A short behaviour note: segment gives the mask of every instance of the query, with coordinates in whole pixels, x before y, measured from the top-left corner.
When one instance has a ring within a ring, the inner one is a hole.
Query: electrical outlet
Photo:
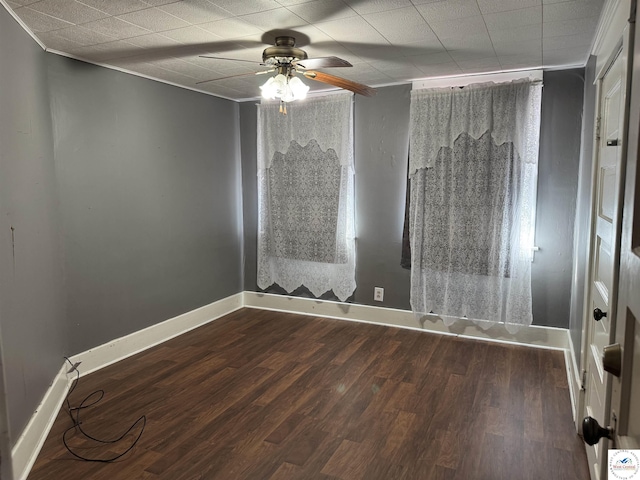
[[[384,297],[384,288],[380,287],[374,287],[374,301],[378,301],[382,302]]]

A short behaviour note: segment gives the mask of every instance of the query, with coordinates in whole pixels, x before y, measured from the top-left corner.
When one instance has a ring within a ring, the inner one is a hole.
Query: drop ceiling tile
[[[71,26],[74,24],[53,17],[49,15],[38,12],[28,7],[21,7],[14,10],[15,13],[19,16],[21,20],[25,22],[34,33],[51,31]]]
[[[492,42],[488,33],[480,33],[482,34],[470,35],[461,35],[444,38],[440,38],[442,45],[448,50],[459,50],[479,48],[492,48]]]
[[[493,43],[501,43],[526,41],[541,43],[542,35],[542,25],[529,25],[515,28],[511,28],[502,30],[492,30],[489,34]]]
[[[341,0],[317,0],[298,5],[292,5],[287,8],[308,22],[320,22],[355,16],[357,13]]]
[[[97,9],[110,15],[118,15],[144,9],[149,8],[149,5],[139,0],[81,0],[82,3]]]
[[[359,44],[355,42],[345,42],[344,45],[357,57],[364,60],[365,62],[376,61],[382,59],[392,59],[402,57],[400,49],[394,46],[387,44],[372,45],[370,44]],[[353,62],[350,60],[351,56],[346,56],[345,59],[349,61],[354,65],[361,62]]]
[[[46,45],[48,49],[51,49],[64,52],[81,47],[79,44],[71,40],[62,37],[57,34],[57,31],[52,31],[48,32],[42,32],[38,33],[37,37]]]
[[[66,0],[44,0],[30,5],[31,9],[74,24],[82,24],[110,16],[106,13],[76,1]]]
[[[388,76],[395,82],[400,82],[411,81],[417,79],[423,78],[424,74],[422,70],[412,65],[403,65],[395,68],[393,67],[383,69],[384,73]]]
[[[428,65],[420,68],[424,73],[426,78],[459,75],[463,73],[459,66],[454,62],[439,64]]]
[[[484,71],[491,70],[496,71],[500,70],[501,66],[499,61],[497,57],[494,55],[489,57],[481,58],[477,58],[465,60],[455,61],[464,72],[474,71]]]
[[[427,67],[433,65],[455,63],[453,59],[448,52],[442,52],[426,55],[414,56],[407,58],[411,63],[422,70]]]
[[[162,35],[153,33],[145,35],[128,38],[126,41],[136,46],[144,48],[154,48],[170,47],[182,45],[181,43]]]
[[[163,76],[169,73],[166,69],[163,69],[156,65],[149,63],[141,62],[130,66],[130,70],[150,77],[162,79]],[[187,78],[188,83],[194,79]]]
[[[307,22],[292,12],[285,8],[278,8],[273,10],[241,16],[241,19],[259,28],[264,31],[269,31],[275,28],[281,29],[296,28],[300,26],[307,25]]]
[[[211,42],[222,41],[223,39],[219,36],[209,31],[203,29],[198,26],[190,26],[172,30],[162,31],[161,35],[181,43],[190,45],[207,43]]]
[[[507,41],[503,42],[494,42],[493,44],[495,52],[498,56],[521,55],[531,55],[540,54],[542,45],[540,41],[533,42],[529,41]]]
[[[387,75],[375,69],[372,69],[366,73],[360,74],[352,74],[346,75],[342,74],[338,76],[373,87],[377,85],[382,85],[391,83],[392,79]]]
[[[168,82],[179,85],[183,85],[195,89],[197,80],[185,75],[179,73],[164,69],[158,65],[151,64],[151,65],[142,67],[143,72],[152,77]]]
[[[311,0],[276,0],[280,5],[288,7],[289,6],[296,5],[304,3],[307,3]]]
[[[475,1],[465,0],[451,0],[449,1],[440,1],[433,3],[428,3],[415,6],[420,14],[429,22],[433,20],[436,21],[452,20],[469,17],[480,16],[481,13]]]
[[[193,88],[195,88],[202,91],[209,92],[215,95],[228,98],[249,98],[244,94],[245,93],[235,89],[222,86],[214,85],[213,82],[212,83],[197,85]],[[254,98],[257,95],[253,95]]]
[[[202,69],[194,65],[188,64],[177,58],[170,57],[170,58],[159,59],[148,63],[173,72],[178,73],[194,78],[199,78],[198,76],[190,75],[187,70],[195,71],[196,69],[201,71]]]
[[[121,39],[143,35],[152,33],[148,30],[137,26],[114,17],[110,17],[85,24],[82,26],[102,34],[107,35]]]
[[[593,35],[589,33],[580,33],[582,34],[560,36],[556,37],[543,38],[543,48],[546,53],[549,50],[563,49],[577,47],[584,47],[584,49],[589,50],[593,40]]]
[[[103,43],[107,43],[118,39],[112,36],[103,34],[91,29],[80,26],[75,26],[55,31],[61,37],[83,46],[88,46]]]
[[[240,18],[229,18],[220,20],[199,25],[199,27],[214,34],[219,37],[226,39],[231,39],[243,37],[250,35],[260,34],[262,30],[250,23]]]
[[[235,82],[230,82],[231,88],[237,90],[241,93],[244,98],[253,97],[260,97],[261,92],[259,87],[266,82],[267,78],[265,77],[245,77],[238,77]],[[308,84],[309,82],[303,80],[304,83]]]
[[[481,48],[478,47],[461,50],[453,50],[448,52],[451,57],[456,63],[460,64],[464,62],[471,62],[479,60],[483,60],[489,58],[495,58],[496,54],[493,47],[487,48]]]
[[[371,25],[391,43],[396,43],[403,44],[417,42],[423,40],[433,39],[435,35],[429,26],[425,21],[417,12],[414,6],[413,7],[401,8],[386,12],[364,15],[364,19]]]
[[[579,34],[585,32],[595,32],[598,21],[598,17],[591,17],[587,18],[574,19],[568,20],[547,22],[543,23],[543,27],[542,34],[544,38],[552,37],[556,36],[573,35]]]
[[[254,72],[261,66],[255,66],[249,63],[241,62],[236,62],[228,60],[224,60],[209,58],[204,58],[197,55],[188,55],[180,58],[184,61],[217,73],[217,76],[222,76],[245,73]]]
[[[507,55],[497,56],[503,68],[507,69],[530,68],[536,68],[542,66],[542,55],[541,51],[534,55],[524,55],[520,54],[514,55]]]
[[[185,1],[183,0],[142,0],[142,1],[150,6],[160,6],[172,3]]]
[[[333,39],[342,43],[342,41],[350,41],[354,39],[359,43],[388,44],[387,40],[373,27],[361,17],[352,17],[350,18],[340,19],[316,24],[315,26]]]
[[[99,63],[109,61],[110,65],[116,59],[128,56],[133,56],[138,51],[142,52],[143,50],[124,41],[119,40],[117,41],[103,44],[81,47],[71,50],[68,52],[80,58],[82,58]]]
[[[531,25],[539,25],[542,21],[542,6],[515,10],[484,15],[485,22],[489,31],[505,29]]]
[[[463,74],[470,75],[476,75],[486,73],[486,74],[493,73],[498,73],[503,69],[499,66],[495,67],[491,65],[485,66],[471,66],[467,68],[461,68]]]
[[[376,69],[387,74],[390,69],[398,70],[402,68],[416,68],[414,64],[409,63],[406,58],[400,57],[398,58],[393,58],[381,60],[377,60],[374,62],[368,63]],[[337,68],[333,73],[340,74]],[[344,69],[341,71],[349,71]]]
[[[394,45],[401,56],[412,57],[412,56],[427,55],[444,52],[445,50],[439,39],[434,36],[432,40],[405,44],[394,44]]]
[[[126,21],[145,29],[155,32],[165,31],[188,26],[189,24],[183,20],[167,13],[157,8],[150,8],[148,9],[129,13],[118,16],[121,20]]]
[[[274,0],[255,0],[249,1],[227,0],[209,0],[213,3],[237,16],[256,13],[281,8],[280,4]]]
[[[580,65],[585,63],[589,53],[589,49],[584,47],[574,47],[562,49],[546,50],[543,53],[543,59],[545,66],[555,66],[576,65]]]
[[[210,82],[200,85],[207,85],[214,84],[216,89],[226,88],[235,90],[242,93],[247,96],[256,96],[260,95],[260,91],[258,85],[250,84],[246,82],[242,81],[241,76],[240,78],[236,77],[237,78],[224,78]],[[262,83],[267,80],[266,77]]]
[[[442,39],[455,37],[481,35],[487,33],[487,29],[483,17],[479,16],[463,18],[462,19],[438,21],[434,20],[429,22],[429,24],[437,36]]]
[[[575,0],[573,1],[566,1],[561,3],[545,5],[544,10],[544,16],[543,20],[547,22],[569,20],[578,18],[593,17],[599,17],[603,6],[600,0],[595,1]]]
[[[233,84],[237,89],[241,89],[243,84],[240,80],[245,77],[239,76],[235,76],[225,73],[217,73],[211,74],[208,77],[196,80],[200,84],[197,84],[196,88],[199,88],[204,85],[208,85],[212,84],[216,86],[224,86],[225,84],[221,82],[227,82],[226,85]]]
[[[506,11],[539,6],[542,4],[541,0],[477,0],[479,6],[482,14],[486,14]]]
[[[411,0],[344,0],[348,5],[360,15],[382,12],[404,7],[412,6]]]
[[[223,9],[204,0],[191,0],[188,2],[178,2],[165,5],[158,8],[161,10],[192,24],[199,24],[222,19],[232,16],[232,14]]]

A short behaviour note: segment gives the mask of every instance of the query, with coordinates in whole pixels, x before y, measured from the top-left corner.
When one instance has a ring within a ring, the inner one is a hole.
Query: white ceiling
[[[272,41],[274,30],[291,30],[310,57],[335,55],[349,61],[354,67],[327,69],[323,71],[373,86],[403,83],[422,78],[529,68],[585,65],[604,0],[181,0],[0,0],[5,2],[47,49],[85,60],[236,100],[255,98],[266,77],[249,75],[195,85],[200,81],[253,72],[262,69],[259,64],[199,58],[202,53],[260,62],[263,49]],[[327,89],[327,85],[304,79],[315,90]]]

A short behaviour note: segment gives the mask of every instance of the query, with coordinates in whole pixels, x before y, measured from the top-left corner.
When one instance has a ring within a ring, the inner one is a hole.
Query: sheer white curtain
[[[275,284],[290,292],[304,285],[317,297],[330,290],[341,300],[347,299],[355,290],[355,246],[352,94],[347,93],[309,99],[291,106],[286,116],[279,113],[277,102],[264,102],[258,106],[258,188],[259,210],[258,249],[258,286],[263,289]]]
[[[503,323],[510,331],[531,323],[531,268],[539,139],[541,84],[528,81],[517,81],[504,84],[475,84],[460,88],[413,90],[411,99],[410,164],[410,189],[411,303],[413,311],[419,315],[433,313],[442,316],[447,324],[453,323],[455,317],[465,317],[487,328],[496,323]]]

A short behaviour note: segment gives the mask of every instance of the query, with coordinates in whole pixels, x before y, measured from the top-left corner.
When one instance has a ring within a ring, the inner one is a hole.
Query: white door
[[[640,449],[640,172],[638,162],[640,135],[640,59],[635,58],[640,51],[640,35],[636,35],[633,56],[631,98],[629,120],[629,136],[626,163],[626,182],[624,200],[621,244],[619,293],[615,326],[615,341],[619,346],[622,353],[620,375],[612,375],[612,387],[611,410],[607,425],[613,427],[614,431],[612,447],[616,449]]]
[[[602,359],[604,347],[612,343],[612,321],[615,317],[618,271],[619,239],[620,206],[622,148],[626,83],[625,78],[625,56],[619,53],[601,80],[599,111],[600,123],[595,170],[595,182],[593,207],[588,309],[587,314],[592,317],[587,323],[585,416],[593,417],[602,425],[606,425],[609,417],[610,387],[610,376],[604,371]],[[593,446],[587,446],[587,453],[592,479],[607,478],[603,474],[607,458],[607,442],[602,440]]]

